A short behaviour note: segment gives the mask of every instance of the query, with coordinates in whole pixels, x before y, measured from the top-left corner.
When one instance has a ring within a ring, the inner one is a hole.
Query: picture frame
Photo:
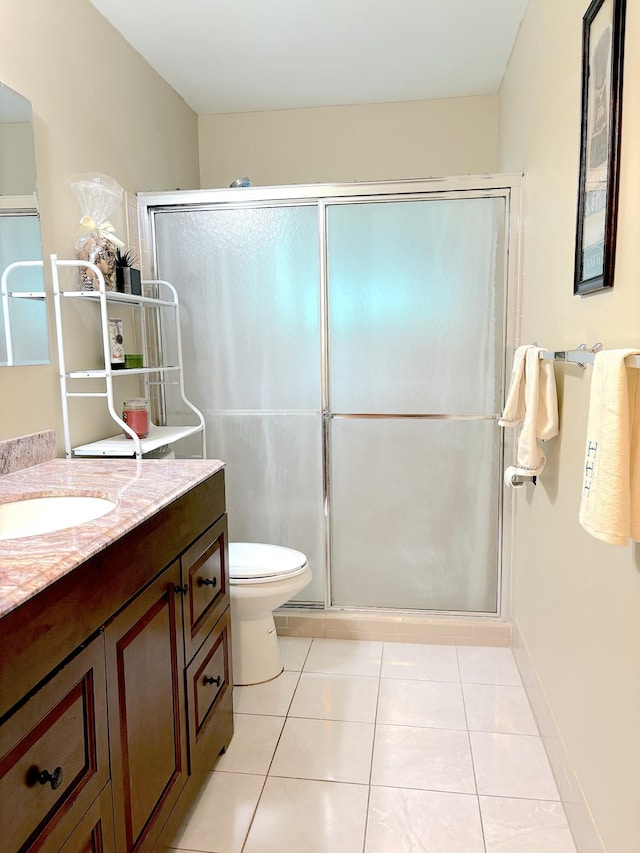
[[[621,137],[621,120],[626,0],[592,0],[583,18],[582,37],[582,87],[580,160],[575,257],[574,294],[581,295],[613,288],[614,277]]]

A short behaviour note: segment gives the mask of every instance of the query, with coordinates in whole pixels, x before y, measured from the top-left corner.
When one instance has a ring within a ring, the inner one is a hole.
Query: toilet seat
[[[232,585],[264,583],[293,578],[305,572],[308,567],[307,558],[303,553],[286,547],[259,543],[229,543],[229,580]]]

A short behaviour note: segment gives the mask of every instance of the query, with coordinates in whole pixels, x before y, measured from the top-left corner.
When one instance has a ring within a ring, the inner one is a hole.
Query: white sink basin
[[[72,495],[60,495],[16,500],[0,504],[0,540],[20,538],[48,533],[82,524],[99,518],[114,509],[117,503],[106,498]]]

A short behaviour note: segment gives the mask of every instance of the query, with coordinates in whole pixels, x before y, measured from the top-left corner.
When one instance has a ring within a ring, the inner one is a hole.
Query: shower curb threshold
[[[354,610],[344,611],[311,610],[307,608],[299,609],[288,607],[274,611],[274,619],[278,635],[283,636],[365,640],[393,642],[443,644],[458,645],[511,646],[511,623],[494,617],[461,617],[408,615],[393,613],[388,614]]]

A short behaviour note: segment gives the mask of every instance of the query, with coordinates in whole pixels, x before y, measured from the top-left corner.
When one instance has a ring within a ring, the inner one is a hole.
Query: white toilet
[[[286,547],[255,543],[229,543],[229,577],[231,604],[233,682],[237,685],[251,685],[271,680],[280,674],[283,668],[272,611],[283,604],[299,592],[311,581],[312,573],[304,553]]]

